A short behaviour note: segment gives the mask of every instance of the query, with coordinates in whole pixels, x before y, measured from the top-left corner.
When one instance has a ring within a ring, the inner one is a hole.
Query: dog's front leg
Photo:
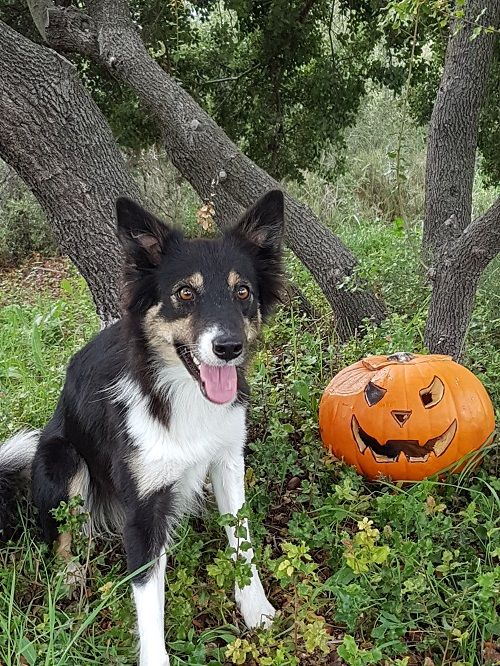
[[[165,544],[167,537],[167,515],[157,510],[164,504],[160,491],[143,500],[128,513],[124,530],[124,543],[127,554],[128,569],[130,573],[139,570],[149,563],[153,564],[132,578],[132,587],[136,610],[140,644],[140,666],[169,666],[169,658],[165,647],[164,634],[165,573],[166,561]]]
[[[211,465],[210,474],[219,511],[221,515],[230,514],[235,517],[245,502],[244,479],[244,462],[242,453],[218,460]],[[248,550],[240,551],[241,555],[251,564],[251,580],[250,584],[242,588],[236,585],[235,592],[236,600],[247,627],[252,628],[262,626],[269,627],[275,614],[275,609],[267,599],[259,575],[255,566],[252,562],[254,554],[251,547]],[[226,526],[226,532],[230,546],[238,552],[240,539],[235,535],[235,528]],[[250,543],[250,535],[246,518],[242,523],[246,530],[246,538],[242,540]]]
[[[170,666],[169,658],[165,648],[164,637],[164,579],[166,560],[166,556],[164,552],[146,578],[133,581],[132,586],[136,610],[140,644],[140,666]]]

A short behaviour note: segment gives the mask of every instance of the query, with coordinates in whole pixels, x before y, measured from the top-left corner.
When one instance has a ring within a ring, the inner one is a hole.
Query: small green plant
[[[381,650],[379,648],[365,649],[358,647],[358,646],[353,636],[346,634],[341,644],[338,648],[337,652],[346,662],[350,666],[368,666],[371,664],[375,664],[381,661],[383,655]]]
[[[227,647],[225,654],[226,658],[230,660],[232,664],[245,664],[250,657],[256,659],[259,655],[257,648],[252,643],[245,639],[237,638]]]
[[[207,572],[216,582],[219,587],[227,589],[232,588],[236,584],[241,588],[251,583],[251,563],[248,562],[244,555],[252,546],[248,540],[248,529],[246,523],[248,516],[248,511],[246,507],[242,507],[236,516],[230,514],[222,515],[218,520],[220,527],[226,527],[233,531],[237,539],[237,547],[235,548],[228,546],[224,551],[220,550],[215,558],[213,563],[207,566]]]
[[[344,556],[349,567],[356,573],[366,572],[370,570],[372,564],[383,564],[388,558],[390,551],[389,545],[376,545],[380,537],[380,533],[378,529],[372,527],[373,521],[365,518],[357,523],[358,532],[350,539],[346,533],[344,541],[345,549]]]
[[[16,195],[4,201],[0,200],[0,268],[18,263],[34,252],[38,252],[47,255],[54,254],[55,246],[49,227],[40,207],[32,195],[27,190],[21,189]]]
[[[88,522],[90,515],[82,510],[84,503],[80,495],[76,495],[68,500],[68,502],[63,501],[54,509],[51,512],[58,524],[58,530],[59,534],[69,533],[71,536],[71,542],[72,554],[75,556],[81,556],[86,554],[89,546],[89,541],[84,532],[84,527]]]

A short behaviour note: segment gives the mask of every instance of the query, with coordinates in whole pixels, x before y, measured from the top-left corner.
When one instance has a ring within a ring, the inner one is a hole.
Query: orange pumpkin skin
[[[465,455],[493,441],[495,423],[492,403],[481,382],[466,368],[456,363],[448,356],[399,353],[388,356],[370,356],[344,369],[335,376],[326,389],[320,402],[319,417],[320,433],[325,447],[369,479],[375,479],[381,475],[397,480],[418,481],[437,473],[460,460]]]

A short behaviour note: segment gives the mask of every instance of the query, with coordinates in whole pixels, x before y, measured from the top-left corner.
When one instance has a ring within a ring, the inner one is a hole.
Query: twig
[[[255,64],[255,65],[241,73],[237,75],[219,78],[206,81],[201,84],[203,85],[209,85],[213,84],[233,81],[237,81],[253,71],[258,68],[260,63]]]

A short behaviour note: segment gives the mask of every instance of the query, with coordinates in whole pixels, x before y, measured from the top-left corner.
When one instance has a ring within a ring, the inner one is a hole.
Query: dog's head
[[[267,193],[248,210],[234,227],[219,238],[187,240],[179,230],[168,227],[133,201],[121,197],[117,202],[118,234],[125,250],[126,306],[131,317],[140,323],[147,343],[153,352],[167,364],[182,363],[199,385],[202,392],[210,401],[221,404],[232,402],[237,395],[237,367],[245,363],[251,344],[257,336],[261,324],[279,298],[282,282],[281,256],[284,225],[284,204],[282,191],[274,190]]]

